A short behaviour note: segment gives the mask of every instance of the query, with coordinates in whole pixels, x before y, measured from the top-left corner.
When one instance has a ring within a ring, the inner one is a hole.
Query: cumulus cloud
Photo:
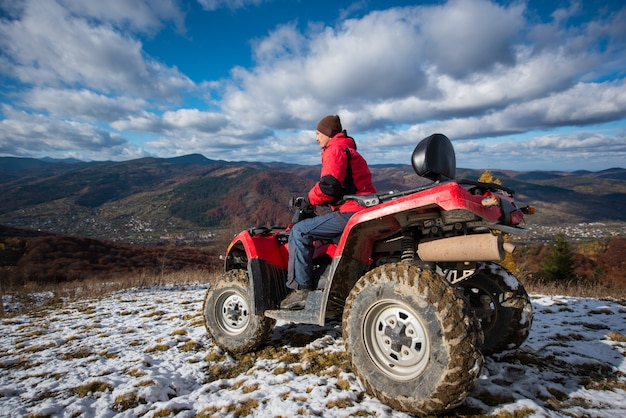
[[[112,122],[110,125],[119,130],[129,130],[141,132],[148,132],[160,134],[180,130],[196,130],[205,133],[215,133],[226,127],[228,122],[226,118],[223,114],[214,112],[202,112],[197,109],[180,109],[175,111],[167,111],[160,115],[152,113],[144,112],[140,115],[132,116]]]
[[[596,167],[606,168],[623,166],[623,162],[626,158],[626,137],[623,132],[614,136],[606,135],[593,131],[577,131],[536,136],[526,139],[514,138],[493,144],[485,145],[475,153],[462,154],[462,161],[466,161],[470,158],[481,158],[481,155],[488,155],[500,162],[499,168],[508,168],[519,169],[517,160],[524,161],[524,170],[562,170],[561,161],[568,161],[570,170],[585,169]]]
[[[70,120],[51,118],[41,114],[32,114],[16,110],[4,104],[2,109],[5,119],[0,121],[0,153],[19,156],[33,156],[33,150],[37,150],[36,156],[43,157],[49,152],[60,152],[67,156],[85,151],[89,153],[98,154],[102,151],[112,148],[120,149],[129,145],[126,139],[121,136],[96,127],[90,124],[80,123]]]
[[[233,115],[240,115],[253,125],[262,124],[279,129],[304,127],[330,111],[340,112],[355,130],[381,129],[400,124],[413,124],[436,120],[451,122],[459,118],[498,119],[497,114],[538,99],[544,99],[533,104],[546,106],[541,111],[548,113],[555,106],[555,96],[572,89],[570,96],[576,94],[581,79],[591,71],[596,72],[603,58],[596,50],[557,46],[537,49],[530,39],[524,38],[528,25],[521,4],[505,7],[481,0],[457,0],[438,6],[390,9],[371,13],[360,19],[346,20],[334,28],[313,26],[306,36],[296,31],[295,25],[282,27],[257,44],[258,65],[250,70],[240,68],[234,71],[235,83],[227,88],[222,101],[223,110]],[[553,33],[564,43],[591,43],[590,27],[567,29],[552,21]],[[518,126],[502,126],[487,136],[516,131]],[[480,133],[472,128],[460,137],[475,137]],[[604,33],[618,23],[611,18],[605,25]],[[545,118],[539,115],[540,126],[546,126]],[[567,41],[570,36],[586,41]],[[611,99],[605,107],[616,103]]]
[[[28,85],[62,87],[84,87],[105,92],[132,92],[139,95],[167,98],[180,95],[182,89],[193,87],[193,83],[176,69],[165,66],[157,61],[144,56],[141,41],[117,30],[106,23],[94,24],[90,16],[78,16],[55,1],[40,2],[31,0],[25,3],[20,18],[0,22],[0,47],[4,53],[0,57],[0,67],[8,70],[11,76]],[[85,6],[90,11],[94,8]]]
[[[626,141],[624,136],[618,137],[611,137],[594,132],[577,132],[569,135],[557,134],[547,135],[536,137],[528,142],[528,148],[539,150],[565,150],[577,152],[583,152],[588,149],[600,150],[607,153],[617,152],[622,154],[626,153]]]
[[[306,35],[297,33],[295,26],[283,26],[256,45],[256,55],[259,59],[259,65],[250,70],[239,68],[233,73],[236,84],[229,86],[223,97],[222,106],[227,113],[242,115],[256,124],[260,123],[279,128],[300,128],[333,109],[339,110],[364,106],[363,102],[391,100],[410,96],[421,92],[428,97],[430,88],[426,83],[419,57],[423,47],[415,29],[416,9],[394,9],[383,12],[374,12],[361,19],[350,19],[343,22],[336,28],[312,26]]]
[[[450,0],[444,3],[388,8],[362,13],[364,3],[354,2],[347,9],[330,11],[326,21],[285,21],[249,41],[252,66],[233,66],[229,79],[193,81],[181,70],[146,53],[144,41],[169,27],[186,37],[184,5],[174,0],[85,2],[77,0],[7,0],[0,7],[6,17],[0,21],[0,76],[11,87],[1,96],[4,107],[0,140],[0,154],[37,156],[46,151],[96,154],[120,159],[139,154],[167,156],[198,152],[216,159],[286,161],[317,165],[320,153],[312,135],[316,122],[326,114],[337,113],[372,163],[404,162],[418,141],[434,132],[446,133],[456,144],[459,164],[473,165],[497,161],[510,166],[555,161],[576,166],[584,151],[586,162],[608,161],[606,144],[611,144],[611,158],[623,157],[626,86],[623,69],[626,65],[626,7],[613,5],[589,14],[585,4],[577,1],[538,18],[525,2],[496,2],[485,0]],[[197,0],[206,15],[227,7],[233,13],[263,9],[265,0]],[[562,129],[580,130],[580,136]]]
[[[93,121],[103,120],[109,122],[115,121],[134,113],[140,112],[150,105],[144,98],[124,96],[111,97],[85,88],[76,90],[55,88],[34,88],[25,92],[20,102],[21,106],[47,112],[52,117],[83,119]]]
[[[211,159],[217,159],[241,161],[277,161],[277,149],[281,149],[280,140],[268,131],[262,131],[252,132],[248,129],[240,130],[230,127],[228,131],[212,133],[200,130],[187,129],[183,131],[178,131],[179,136],[176,142],[172,141],[171,136],[162,136],[154,140],[148,141],[147,145],[167,155],[181,155],[193,153],[201,153]],[[285,143],[288,156],[297,144],[291,141]],[[316,143],[310,140],[311,145]]]
[[[426,56],[437,68],[439,72],[458,78],[490,70],[496,65],[513,66],[516,62],[515,46],[525,22],[523,16],[524,9],[521,3],[505,8],[496,4],[480,0],[451,0],[443,6],[424,8],[419,23],[421,35],[428,40]]]

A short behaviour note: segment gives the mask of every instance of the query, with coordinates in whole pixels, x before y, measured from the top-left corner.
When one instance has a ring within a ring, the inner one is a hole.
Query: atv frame
[[[341,316],[344,339],[355,372],[369,392],[396,409],[417,414],[441,413],[462,403],[476,382],[483,364],[483,355],[517,347],[527,338],[532,321],[532,308],[526,291],[514,276],[497,264],[513,246],[504,243],[503,235],[528,233],[519,224],[533,208],[516,206],[513,191],[501,185],[455,179],[456,161],[452,144],[445,135],[434,134],[419,143],[412,154],[412,164],[417,174],[434,182],[427,186],[407,191],[343,197],[355,200],[365,208],[351,217],[337,242],[315,242],[314,273],[317,283],[316,290],[309,292],[304,310],[280,310],[279,304],[289,291],[285,286],[290,228],[255,227],[241,232],[232,240],[226,252],[224,277],[208,290],[203,309],[207,329],[216,344],[229,351],[239,353],[254,350],[268,337],[276,321],[323,325],[328,318]],[[304,215],[307,208],[296,208],[296,215]]]

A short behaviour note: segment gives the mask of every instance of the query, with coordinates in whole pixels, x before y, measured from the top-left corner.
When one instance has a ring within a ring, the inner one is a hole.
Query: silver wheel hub
[[[370,309],[364,321],[364,340],[366,348],[371,359],[385,374],[396,380],[410,380],[420,375],[428,364],[431,350],[430,340],[427,332],[420,319],[415,313],[412,308],[405,304],[394,300],[384,300],[379,302]]]
[[[216,317],[219,318],[219,324],[225,331],[231,334],[239,334],[246,328],[250,320],[250,311],[247,302],[243,297],[236,293],[230,293],[222,296],[219,300],[216,307],[217,314]]]

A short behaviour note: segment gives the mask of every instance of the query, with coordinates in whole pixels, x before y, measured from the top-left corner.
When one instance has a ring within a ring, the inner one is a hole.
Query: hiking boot
[[[309,290],[304,290],[296,290],[292,292],[281,302],[280,307],[281,309],[292,310],[299,310],[304,309]]]

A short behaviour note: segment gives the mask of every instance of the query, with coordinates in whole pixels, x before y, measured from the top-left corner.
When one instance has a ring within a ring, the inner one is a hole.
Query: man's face
[[[331,138],[324,134],[318,131],[316,131],[316,140],[318,143],[321,149],[324,149],[330,140]]]

